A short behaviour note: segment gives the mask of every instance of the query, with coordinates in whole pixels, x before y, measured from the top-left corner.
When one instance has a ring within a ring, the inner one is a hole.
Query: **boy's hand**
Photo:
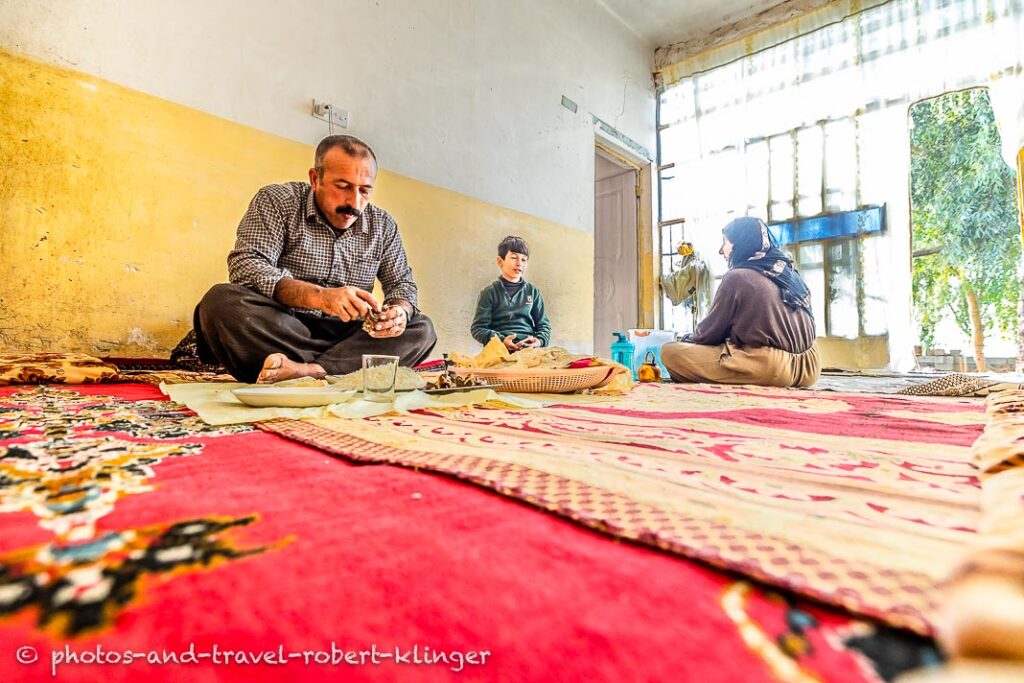
[[[507,349],[511,352],[515,352],[519,350],[523,347],[514,341],[516,334],[510,334],[502,340]]]
[[[533,336],[529,336],[525,339],[519,343],[519,349],[530,348],[539,348],[542,344],[540,339]]]

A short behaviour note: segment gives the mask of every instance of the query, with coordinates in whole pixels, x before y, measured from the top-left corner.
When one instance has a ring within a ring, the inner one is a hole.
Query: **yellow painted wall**
[[[256,189],[268,183],[305,179],[314,148],[95,78],[0,51],[0,336],[0,351],[77,351],[101,355],[164,356],[190,327],[193,307],[208,287],[227,278],[225,258],[233,243],[236,225]],[[397,219],[420,288],[421,308],[435,321],[440,339],[437,351],[478,349],[467,333],[479,290],[498,275],[494,260],[496,243],[507,234],[520,234],[531,243],[533,257],[528,278],[543,290],[557,344],[586,349],[592,344],[593,237],[586,232],[479,201],[381,169],[374,201]]]
[[[865,369],[881,369],[886,367],[889,361],[888,339],[885,335],[874,337],[862,337],[850,340],[833,337],[818,337],[817,342],[821,356],[822,368]]]

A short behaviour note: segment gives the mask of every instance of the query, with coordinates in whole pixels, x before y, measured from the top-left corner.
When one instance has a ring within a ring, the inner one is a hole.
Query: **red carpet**
[[[116,385],[0,392],[0,680],[50,680],[51,651],[126,653],[212,651],[300,653],[286,665],[146,664],[60,665],[56,681],[322,680],[331,674],[345,680],[765,681],[805,676],[844,681],[877,680],[866,671],[905,666],[935,657],[929,642],[860,623],[840,614],[756,590],[750,594],[731,576],[653,550],[615,541],[514,501],[456,481],[386,466],[356,466],[265,432],[210,430],[162,400],[154,386]],[[452,672],[452,664],[316,665],[314,651],[331,649],[332,642],[341,649],[450,652],[489,651],[485,662]],[[22,666],[14,656],[33,647],[41,661]]]

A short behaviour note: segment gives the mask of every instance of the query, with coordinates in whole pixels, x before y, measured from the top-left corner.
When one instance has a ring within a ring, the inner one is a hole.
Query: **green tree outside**
[[[950,93],[921,102],[911,107],[911,181],[914,307],[920,324],[922,346],[933,345],[936,326],[949,311],[962,331],[971,337],[978,370],[985,371],[984,339],[996,331],[1016,339],[1019,328],[1018,303],[1021,293],[1019,274],[1021,242],[1016,203],[1015,173],[1000,156],[1000,140],[987,90],[974,89]]]

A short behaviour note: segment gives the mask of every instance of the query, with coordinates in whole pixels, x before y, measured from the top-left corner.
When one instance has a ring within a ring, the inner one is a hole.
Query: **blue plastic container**
[[[612,333],[617,337],[616,341],[612,343],[610,347],[612,360],[624,366],[630,370],[634,380],[637,380],[636,369],[634,366],[634,356],[635,348],[634,344],[629,341],[626,334],[621,332]]]

